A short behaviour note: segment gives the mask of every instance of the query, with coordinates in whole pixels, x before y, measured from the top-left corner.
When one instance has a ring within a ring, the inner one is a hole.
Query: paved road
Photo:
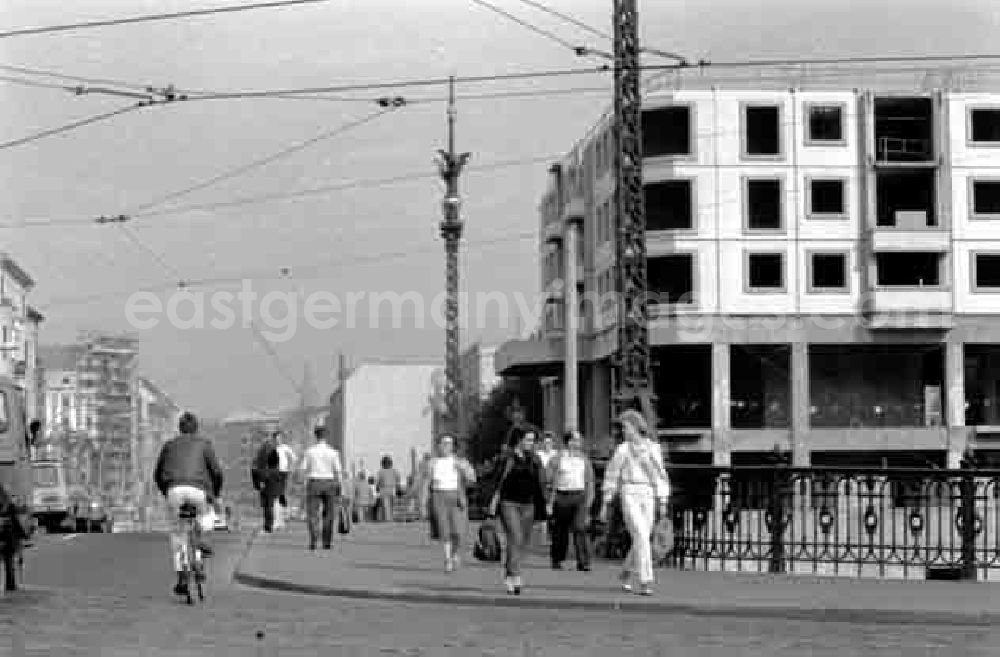
[[[992,655],[1000,641],[1000,631],[961,628],[848,626],[842,624],[736,620],[674,616],[616,616],[603,613],[398,605],[265,593],[229,584],[227,574],[240,555],[240,537],[217,537],[218,556],[212,564],[210,599],[202,610],[177,603],[168,592],[172,583],[164,537],[157,535],[88,535],[41,541],[28,563],[32,589],[0,601],[0,655],[282,655],[547,655],[712,655],[785,656],[800,655]],[[17,651],[19,638],[26,651]]]

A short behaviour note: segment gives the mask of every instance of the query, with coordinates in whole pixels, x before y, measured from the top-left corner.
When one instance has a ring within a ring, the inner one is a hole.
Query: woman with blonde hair
[[[467,489],[475,484],[476,478],[474,470],[467,460],[455,454],[455,440],[453,434],[442,434],[438,441],[437,455],[429,460],[421,472],[420,498],[421,509],[428,511],[431,530],[431,539],[442,541],[445,561],[445,572],[452,572],[460,563],[460,550],[463,538],[467,531],[467,512],[468,508]]]
[[[637,574],[640,582],[640,595],[651,595],[654,581],[651,541],[652,530],[657,519],[666,517],[670,487],[660,446],[649,438],[648,426],[642,414],[634,410],[626,410],[615,421],[623,430],[624,440],[617,448],[605,472],[603,487],[603,501],[599,517],[603,523],[607,521],[609,506],[617,496],[620,501],[623,517],[631,538],[631,548],[626,558],[620,578],[622,589],[632,592],[632,577]]]

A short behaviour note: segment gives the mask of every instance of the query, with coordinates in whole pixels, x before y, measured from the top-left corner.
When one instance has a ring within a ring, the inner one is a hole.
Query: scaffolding
[[[102,495],[108,497],[117,505],[127,505],[136,500],[143,491],[134,488],[139,467],[138,408],[136,392],[139,339],[132,334],[115,334],[87,331],[79,335],[78,342],[83,348],[77,366],[77,380],[81,401],[89,406],[85,414],[88,424],[87,428],[94,437],[89,479],[96,482]]]

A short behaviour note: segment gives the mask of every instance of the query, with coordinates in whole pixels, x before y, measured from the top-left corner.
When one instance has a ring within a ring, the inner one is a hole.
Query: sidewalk
[[[705,615],[853,622],[989,625],[1000,623],[1000,588],[995,584],[968,582],[938,582],[732,574],[658,569],[656,594],[648,598],[622,592],[617,582],[618,564],[596,560],[590,573],[577,572],[572,558],[564,564],[565,571],[552,571],[541,549],[527,559],[522,596],[507,596],[502,583],[501,564],[484,564],[471,559],[471,539],[465,549],[463,566],[457,573],[445,574],[439,543],[430,543],[424,523],[355,526],[348,537],[335,536],[333,549],[308,552],[304,525],[294,522],[286,532],[258,535],[234,574],[234,580],[245,585],[280,591],[351,598],[470,605],[682,613]]]

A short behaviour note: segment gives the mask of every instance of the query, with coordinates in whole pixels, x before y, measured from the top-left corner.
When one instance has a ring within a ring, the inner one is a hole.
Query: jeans
[[[391,522],[394,520],[393,513],[393,505],[395,497],[394,495],[380,495],[378,503],[380,520],[383,522]]]
[[[182,521],[179,515],[181,507],[185,504],[191,504],[197,508],[196,526],[203,527],[203,520],[207,514],[209,508],[206,492],[200,488],[184,485],[170,487],[167,493],[166,499],[168,511],[171,522],[170,542],[175,572],[181,572],[183,568],[181,552],[187,544],[187,530],[186,521]]]
[[[655,517],[655,502],[652,489],[647,486],[631,486],[623,486],[621,498],[624,520],[631,538],[631,548],[625,560],[624,570],[637,573],[641,583],[651,584],[654,580],[651,545],[650,540]]]
[[[585,492],[580,492],[558,492],[554,501],[553,514],[553,532],[550,556],[553,564],[558,564],[566,559],[570,534],[572,534],[578,567],[589,567],[590,559],[589,538],[587,534],[587,515],[589,510],[585,502]]]
[[[535,512],[535,505],[531,503],[521,503],[501,501],[500,506],[500,517],[506,540],[506,550],[505,571],[507,577],[520,577],[521,565],[528,544],[531,539],[534,524]]]
[[[306,505],[310,543],[311,548],[317,544],[317,538],[321,537],[324,548],[328,548],[332,545],[333,523],[335,515],[340,503],[339,494],[339,488],[335,480],[309,479],[306,486]]]

